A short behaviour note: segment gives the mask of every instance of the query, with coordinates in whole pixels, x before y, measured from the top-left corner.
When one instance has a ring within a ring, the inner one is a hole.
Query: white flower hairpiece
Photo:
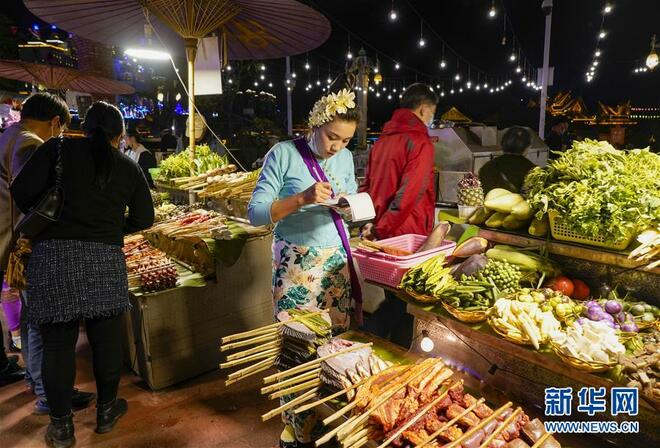
[[[348,110],[356,107],[355,98],[355,93],[347,89],[324,96],[315,103],[309,115],[308,123],[310,127],[319,127],[324,124],[331,121],[338,114],[345,114]]]

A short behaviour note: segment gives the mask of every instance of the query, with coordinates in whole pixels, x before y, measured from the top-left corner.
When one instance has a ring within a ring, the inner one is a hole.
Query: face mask
[[[317,134],[318,130],[315,129],[312,133],[310,139],[309,141],[308,139],[308,143],[312,151],[315,155],[320,157],[320,153],[318,149],[317,140]]]

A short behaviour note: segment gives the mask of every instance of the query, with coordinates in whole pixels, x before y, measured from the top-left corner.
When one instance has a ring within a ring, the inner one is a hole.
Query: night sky
[[[310,81],[314,83],[319,70],[321,79],[327,78],[328,66],[336,74],[345,62],[350,30],[352,53],[364,46],[373,60],[378,56],[385,86],[390,89],[415,81],[442,83],[444,90],[450,90],[452,76],[457,72],[455,55],[448,48],[453,48],[463,59],[458,70],[466,81],[468,62],[471,66],[471,78],[476,82],[478,69],[488,73],[492,81],[508,79],[517,64],[507,61],[511,51],[511,25],[523,54],[532,67],[540,67],[542,62],[544,19],[539,0],[496,0],[498,14],[493,20],[487,17],[492,0],[393,0],[398,17],[394,23],[388,19],[392,0],[305,0],[304,2],[325,14],[332,23],[333,31],[330,39],[316,50],[293,58],[299,84],[294,93],[294,112],[297,119],[302,119],[313,102],[322,92],[317,88],[308,93],[303,87]],[[601,41],[602,58],[595,79],[591,84],[586,84],[585,75],[595,51],[605,0],[554,0],[550,65],[555,67],[555,85],[550,88],[550,95],[560,90],[571,90],[575,96],[582,96],[593,113],[599,100],[607,104],[617,104],[631,99],[633,106],[660,106],[660,68],[654,73],[633,74],[633,69],[643,63],[649,51],[650,38],[653,33],[660,35],[660,0],[612,0],[613,10],[605,19],[606,38]],[[528,114],[531,123],[538,111],[525,110],[529,100],[539,95],[515,81],[510,88],[499,94],[466,91],[462,95],[446,96],[441,100],[440,110],[455,105],[477,120],[484,120],[497,114],[510,113]],[[382,96],[370,99],[369,115],[375,126],[387,119],[397,102]],[[5,0],[1,10],[21,25],[28,26],[35,20],[19,0]],[[268,61],[268,74],[276,83],[275,93],[283,99],[283,60]],[[503,30],[503,15],[505,11],[509,18],[506,47],[501,45]],[[421,49],[416,46],[420,36],[420,14],[424,20],[425,47]],[[439,63],[442,58],[442,43],[438,36],[446,41],[445,55],[448,65],[445,71],[440,70]],[[302,66],[308,58],[313,67],[307,73]],[[394,58],[403,66],[400,70],[394,70]]]

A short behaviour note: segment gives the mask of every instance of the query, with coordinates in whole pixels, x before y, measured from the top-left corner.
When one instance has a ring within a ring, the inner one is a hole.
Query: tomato
[[[577,300],[583,300],[587,299],[590,295],[590,290],[587,284],[583,281],[578,279],[574,279],[573,282],[574,288],[573,293],[570,297]]]
[[[553,279],[549,282],[547,286],[553,290],[558,291],[567,296],[571,297],[574,291],[574,285],[572,281],[567,277],[563,276],[560,276]]]

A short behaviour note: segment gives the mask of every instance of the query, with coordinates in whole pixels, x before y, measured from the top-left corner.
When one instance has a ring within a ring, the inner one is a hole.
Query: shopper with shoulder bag
[[[27,317],[29,306],[26,290],[25,270],[31,250],[30,243],[27,239],[19,238],[20,234],[15,228],[23,219],[23,215],[13,200],[9,186],[27,162],[44,142],[59,136],[70,123],[71,119],[66,103],[58,96],[47,93],[37,93],[32,95],[25,101],[20,122],[13,125],[0,136],[0,208],[10,211],[0,215],[0,271],[6,272],[8,285],[19,289],[22,304],[21,313],[21,350],[26,367],[25,376],[29,388],[37,397],[34,409],[35,414],[44,415],[49,413],[49,407],[44,390],[41,373],[42,357],[42,341],[38,326],[28,324]],[[96,395],[72,389],[72,405],[77,409],[81,409],[89,405]],[[0,372],[3,363],[0,358]]]
[[[85,138],[54,140],[43,145],[26,164],[10,186],[16,204],[27,216],[18,226],[36,233],[32,237],[32,252],[27,268],[27,284],[30,301],[28,317],[30,323],[39,326],[43,340],[43,381],[50,409],[51,422],[46,433],[46,443],[61,448],[73,446],[75,442],[71,400],[71,393],[75,378],[75,349],[81,320],[85,321],[87,334],[93,353],[93,364],[98,396],[96,433],[108,433],[128,410],[127,402],[117,396],[122,363],[122,314],[130,308],[126,265],[122,249],[124,235],[148,228],[153,224],[154,210],[147,182],[139,166],[119,151],[119,142],[124,133],[123,117],[117,107],[104,102],[95,102],[87,112],[83,124]],[[51,213],[59,207],[58,195],[62,196],[61,215]]]

